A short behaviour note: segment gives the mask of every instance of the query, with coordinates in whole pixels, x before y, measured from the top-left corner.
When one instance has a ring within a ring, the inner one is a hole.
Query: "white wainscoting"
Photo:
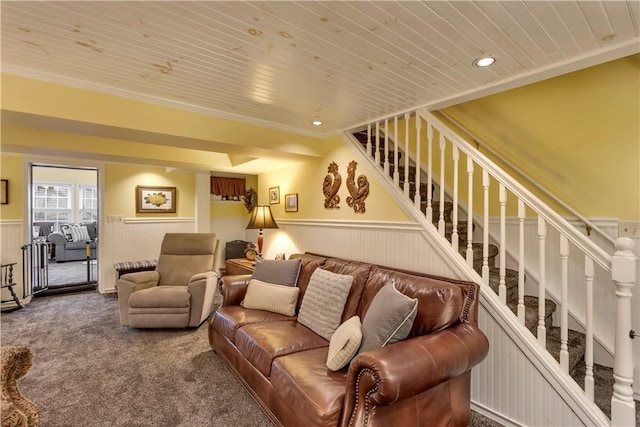
[[[24,243],[23,232],[23,224],[21,220],[2,220],[0,223],[0,257],[4,263],[15,262],[14,271],[14,282],[18,285],[13,287],[20,300],[24,301],[22,270],[22,252],[21,247]],[[12,299],[8,289],[2,289],[1,299],[3,300]],[[2,306],[16,306],[12,303],[7,303]]]
[[[157,259],[163,238],[166,233],[185,233],[194,232],[195,218],[165,218],[155,219],[125,218],[124,223],[105,223],[100,231],[99,244],[99,292],[115,292],[116,274],[113,264],[118,262],[151,259]]]
[[[488,357],[472,370],[472,384],[471,388],[472,408],[507,426],[560,426],[609,425],[604,418],[585,413],[579,402],[575,402],[566,392],[558,391],[563,389],[554,387],[561,381],[562,376],[537,365],[536,359],[528,356],[502,325],[485,307],[487,303],[486,298],[482,296],[479,314],[479,327],[486,335],[490,343]]]
[[[367,262],[413,271],[458,278],[448,263],[447,257],[432,245],[427,234],[423,232],[417,224],[408,222],[360,221],[298,221],[277,219],[280,230],[265,230],[265,258],[274,258],[277,253],[283,252],[288,256],[293,253],[309,252]]]

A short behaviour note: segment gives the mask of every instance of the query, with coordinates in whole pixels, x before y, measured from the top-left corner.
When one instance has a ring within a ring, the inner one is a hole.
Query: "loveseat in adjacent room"
[[[62,224],[59,231],[55,231],[49,234],[47,238],[50,244],[54,246],[52,252],[56,262],[60,262],[86,260],[86,245],[89,241],[90,251],[90,259],[96,259],[98,230],[96,223],[84,223],[82,224]]]

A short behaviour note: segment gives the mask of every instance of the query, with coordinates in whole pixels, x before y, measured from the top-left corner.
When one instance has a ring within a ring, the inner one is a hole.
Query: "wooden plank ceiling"
[[[2,3],[2,71],[196,111],[314,135],[322,135],[363,124],[369,120],[423,106],[438,108],[639,52],[639,1],[396,1],[374,2],[336,1],[214,1],[44,2],[6,1]],[[498,59],[491,68],[473,67],[473,60],[488,54]],[[319,129],[310,124],[315,118],[325,122]]]

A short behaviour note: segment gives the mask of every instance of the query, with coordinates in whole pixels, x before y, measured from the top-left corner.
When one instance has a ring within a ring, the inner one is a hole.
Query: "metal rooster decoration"
[[[338,171],[338,166],[335,162],[331,162],[328,167],[328,172],[329,174],[325,176],[323,183],[323,191],[325,198],[324,207],[329,209],[334,208],[339,208],[340,197],[337,193],[341,185],[342,179],[340,174]]]
[[[356,184],[355,176],[355,172],[357,165],[357,161],[351,161],[348,166],[347,171],[347,179],[346,183],[350,196],[346,198],[348,206],[353,208],[355,213],[365,213],[365,200],[369,194],[369,184],[367,178],[363,175],[358,176]]]

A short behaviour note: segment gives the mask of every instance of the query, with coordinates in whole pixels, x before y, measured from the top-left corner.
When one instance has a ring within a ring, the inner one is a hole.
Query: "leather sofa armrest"
[[[240,305],[240,304],[244,298],[249,281],[251,279],[251,275],[229,275],[221,278],[222,287],[223,301],[222,306],[236,305]]]
[[[464,373],[482,361],[488,353],[489,343],[483,332],[477,327],[465,322],[450,328],[427,335],[416,337],[381,348],[360,354],[353,359],[349,368],[345,406],[341,425],[365,425],[372,406],[390,405],[397,401],[414,396],[432,388],[441,383]]]

